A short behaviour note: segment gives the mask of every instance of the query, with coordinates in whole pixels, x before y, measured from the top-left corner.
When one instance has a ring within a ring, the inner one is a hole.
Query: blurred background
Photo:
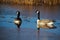
[[[0,40],[60,40],[60,0],[0,0]],[[36,27],[37,23],[38,22],[36,22],[38,18],[37,19],[37,15],[35,11],[38,10],[40,11],[40,19],[48,19],[57,21],[53,24],[58,28],[54,29],[47,29],[41,28],[39,32],[37,30],[37,25]],[[22,20],[22,25],[20,27],[20,31],[18,31],[17,27],[14,23],[14,20],[17,16],[16,12],[17,10],[20,11],[21,15],[20,17]]]

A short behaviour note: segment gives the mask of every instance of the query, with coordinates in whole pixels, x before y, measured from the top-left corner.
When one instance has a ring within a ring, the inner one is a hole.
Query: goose
[[[37,29],[39,30],[41,28],[50,28],[48,29],[54,28],[54,25],[53,25],[55,21],[54,20],[44,19],[40,20],[40,11],[37,10],[36,13],[38,14],[37,25]]]
[[[22,21],[20,17],[20,12],[19,11],[15,12],[17,13],[17,18],[14,19],[14,23],[16,24],[19,29],[22,23]]]

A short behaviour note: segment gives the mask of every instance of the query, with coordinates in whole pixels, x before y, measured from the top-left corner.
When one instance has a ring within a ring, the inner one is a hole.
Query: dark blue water
[[[31,29],[35,29],[36,30],[37,28],[36,27],[37,14],[35,12],[38,9],[40,11],[40,17],[41,19],[51,19],[57,21],[54,24],[57,27],[56,29],[44,29],[44,28],[42,28],[40,30],[47,31],[47,32],[52,33],[52,36],[54,34],[54,35],[60,35],[60,6],[20,6],[20,5],[5,5],[4,4],[2,5],[2,4],[0,4],[0,31],[1,33],[7,33],[8,34],[9,32],[8,31],[9,31],[10,28],[10,33],[12,28],[14,33],[15,32],[16,34],[18,33],[16,33],[16,29],[17,29],[16,25],[13,22],[15,17],[16,18],[16,11],[19,10],[21,12],[21,16],[20,17],[22,18],[22,21],[24,21],[22,22],[21,28],[27,28],[27,29],[30,29],[31,28]],[[43,32],[44,34],[45,32]],[[47,38],[49,38],[48,36]],[[13,40],[15,40],[14,38]],[[54,38],[53,40],[55,40]],[[11,35],[12,36],[13,34]],[[4,31],[5,30],[5,32]],[[11,38],[12,39],[12,37]],[[35,40],[37,40],[35,39]],[[7,31],[8,30],[8,31]],[[15,31],[14,30],[15,30]],[[2,32],[3,31],[3,32]],[[7,31],[7,32],[6,32]],[[8,33],[7,33],[8,32]],[[42,34],[42,33],[41,34]],[[47,33],[46,33],[47,34]],[[5,36],[6,36],[6,35]],[[7,38],[7,37],[6,37]],[[15,37],[14,37],[15,38]],[[23,39],[23,38],[22,38]],[[57,38],[58,39],[58,38]],[[8,39],[7,39],[8,40]],[[44,40],[44,39],[43,40]]]

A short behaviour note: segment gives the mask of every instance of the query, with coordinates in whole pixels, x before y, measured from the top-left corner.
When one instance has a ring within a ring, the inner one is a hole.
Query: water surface
[[[60,6],[29,6],[15,5],[6,5],[2,4],[4,5],[0,4],[0,36],[1,34],[0,39],[2,40],[60,40],[59,36],[60,38],[60,7],[59,9]],[[53,24],[58,28],[54,29],[45,29],[41,28],[39,34],[37,31],[36,25],[37,15],[35,12],[37,9],[40,11],[40,18],[43,19],[51,19],[57,21]],[[21,31],[18,32],[17,29],[16,25],[13,23],[14,19],[15,17],[16,19],[17,14],[16,16],[16,11],[19,10],[21,14],[21,16],[20,16],[23,22],[21,26]],[[36,34],[37,32],[38,34]],[[25,34],[24,35],[24,33],[25,33]],[[37,35],[37,36],[36,37],[36,35]],[[39,36],[38,37],[38,35],[39,35]],[[28,39],[27,38],[28,36]],[[4,38],[5,39],[3,39],[3,38]]]

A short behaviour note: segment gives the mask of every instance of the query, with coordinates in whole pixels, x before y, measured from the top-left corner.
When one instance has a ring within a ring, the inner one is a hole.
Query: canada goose
[[[19,19],[20,13],[21,12],[17,11],[17,18],[15,18],[14,23],[18,26],[16,27],[20,28],[22,21],[20,17]]]
[[[53,23],[54,25],[54,20],[45,19],[41,20],[40,19],[40,11],[37,10],[36,13],[38,14],[37,25],[37,29],[39,30],[41,28],[49,28],[49,29],[54,27]]]

